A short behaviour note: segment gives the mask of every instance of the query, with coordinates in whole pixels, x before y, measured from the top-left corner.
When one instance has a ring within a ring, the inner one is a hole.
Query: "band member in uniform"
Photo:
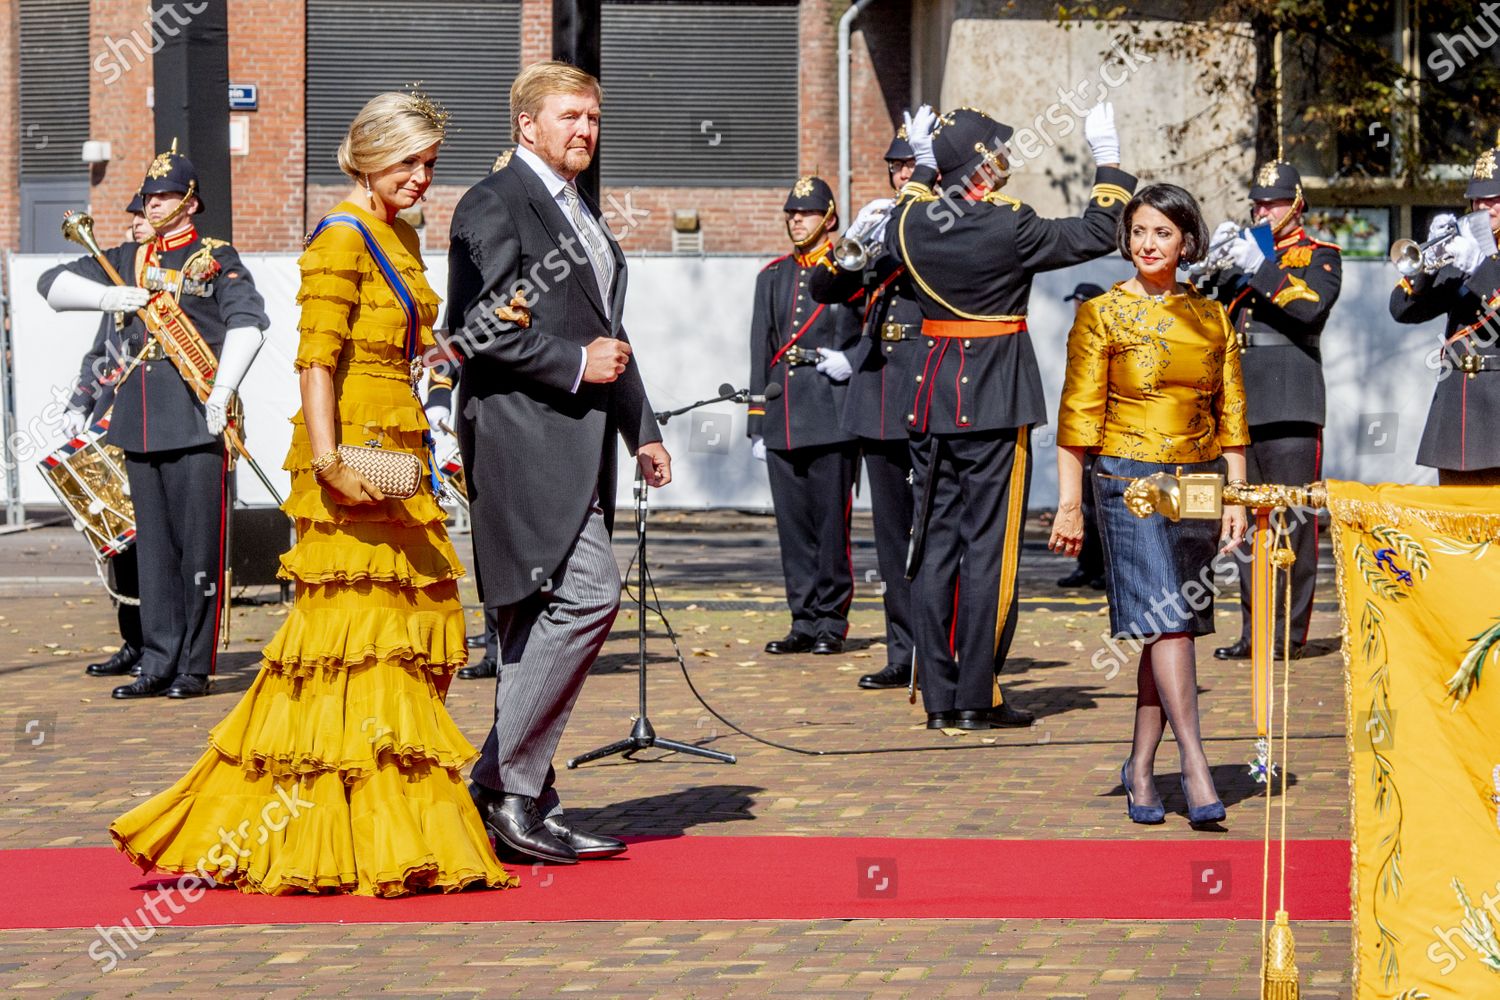
[[[127,358],[143,357],[118,385],[107,440],[124,451],[137,524],[136,540],[144,647],[139,678],[112,691],[121,699],[163,695],[180,699],[206,694],[214,668],[223,600],[224,522],[230,508],[225,433],[235,392],[260,348],[269,320],[250,274],[230,244],[198,233],[191,220],[203,203],[199,179],[191,161],[174,149],[154,158],[139,191],[154,237],[146,244],[127,242],[104,253],[127,285],[115,286],[100,263],[89,256],[51,268],[39,281],[39,290],[54,309],[115,311],[130,317],[124,337]],[[173,329],[193,357],[187,361],[213,388],[203,402],[134,311],[144,308]]]
[[[621,579],[609,542],[615,500],[616,436],[624,438],[648,487],[664,487],[671,479],[670,462],[622,322],[626,291],[627,261],[596,206],[575,184],[596,153],[602,92],[597,78],[563,62],[540,62],[526,68],[513,82],[509,99],[514,153],[462,197],[453,216],[449,254],[448,337],[462,359],[456,410],[474,530],[476,576],[483,603],[497,613],[500,641],[495,720],[472,772],[471,794],[502,851],[530,860],[569,863],[622,853],[624,842],[579,830],[562,814],[551,761],[574,703],[619,611]]]
[[[1452,237],[1437,253],[1449,261],[1432,271],[1424,270],[1400,283],[1391,295],[1390,310],[1397,322],[1416,324],[1446,315],[1444,342],[1438,359],[1439,377],[1416,458],[1419,464],[1437,469],[1439,485],[1500,485],[1500,365],[1500,260],[1467,233]],[[1500,233],[1500,178],[1496,177],[1500,148],[1486,150],[1477,160],[1466,193],[1473,211],[1488,211],[1492,233]],[[1455,225],[1452,217],[1434,220],[1432,237]]]
[[[1104,555],[1099,531],[1093,479],[1094,454],[1085,454],[1081,506],[1084,522],[1084,536],[1075,568],[1070,574],[1057,580],[1057,585],[1066,588],[1089,587],[1096,590],[1106,589]],[[1080,283],[1063,301],[1075,304],[1075,317],[1083,303],[1104,294],[1104,288],[1092,283]]]
[[[848,354],[859,342],[858,317],[852,304],[816,302],[808,286],[831,252],[831,233],[839,228],[833,192],[821,178],[806,176],[796,181],[784,204],[787,231],[795,251],[771,261],[757,277],[751,326],[750,393],[763,395],[768,384],[780,381],[783,394],[765,406],[751,407],[748,424],[754,456],[767,462],[791,622],[789,634],[766,644],[766,652],[832,654],[843,651],[853,590],[849,527],[858,445],[842,420],[853,366]],[[855,287],[850,296],[863,297]]]
[[[1250,191],[1254,222],[1271,226],[1276,254],[1268,258],[1252,235],[1233,222],[1221,223],[1212,241],[1217,246],[1230,239],[1224,254],[1225,265],[1205,278],[1204,291],[1225,305],[1243,352],[1243,372],[1252,442],[1245,450],[1249,483],[1309,483],[1322,478],[1322,433],[1325,417],[1325,387],[1319,339],[1340,293],[1342,273],[1340,248],[1308,237],[1301,223],[1305,205],[1299,172],[1287,162],[1274,161],[1262,166]],[[1288,518],[1290,545],[1297,559],[1292,566],[1291,629],[1293,656],[1300,655],[1308,634],[1316,581],[1318,524],[1314,510],[1301,508]],[[1242,562],[1240,576],[1242,631],[1236,643],[1213,650],[1218,659],[1240,659],[1250,656],[1252,576]],[[1283,635],[1284,592],[1275,594],[1276,636]]]
[[[1135,177],[1118,169],[1119,145],[1110,105],[1090,110],[1084,128],[1098,168],[1087,209],[1079,219],[1045,220],[1020,202],[999,193],[1008,169],[1006,144],[1013,130],[980,112],[965,108],[937,117],[925,106],[907,123],[918,166],[887,226],[892,250],[908,268],[924,318],[913,411],[909,416],[916,502],[912,547],[913,597],[919,676],[930,728],[988,729],[993,725],[1030,725],[1032,714],[1004,703],[996,677],[1005,660],[1017,621],[1017,566],[1031,475],[1030,426],[1047,419],[1040,375],[1027,329],[1026,314],[1033,275],[1097,258],[1115,250],[1115,225],[1133,190]]]
[[[921,314],[903,268],[885,248],[888,219],[895,203],[890,197],[868,203],[855,218],[838,247],[862,245],[867,259],[862,266],[846,267],[835,260],[837,253],[824,258],[824,266],[812,270],[807,289],[815,301],[832,305],[847,303],[862,314],[862,337],[847,354],[852,370],[843,407],[843,428],[857,437],[868,478],[886,625],[886,666],[858,679],[861,689],[903,688],[910,683],[913,649],[910,586],[904,571],[912,516],[911,465],[906,423],[914,393],[911,366],[920,336]],[[916,167],[903,131],[894,136],[884,156],[892,191],[900,191]]]
[[[108,414],[113,404],[116,384],[127,362],[123,337],[127,325],[122,314],[105,313],[102,317],[94,342],[81,361],[79,374],[64,417],[65,437],[73,438]],[[86,672],[89,676],[119,676],[129,673],[138,674],[143,645],[141,627],[136,548],[131,546],[109,558],[110,588],[115,598],[121,646],[108,660],[87,665]],[[137,193],[126,208],[133,218],[129,238],[140,245],[149,242],[153,235]]]

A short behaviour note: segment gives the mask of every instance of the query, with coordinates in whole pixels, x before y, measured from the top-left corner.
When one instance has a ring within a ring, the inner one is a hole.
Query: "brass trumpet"
[[[1453,261],[1452,255],[1446,252],[1447,245],[1458,236],[1467,235],[1475,240],[1489,255],[1496,251],[1495,235],[1491,230],[1488,211],[1469,213],[1440,235],[1420,244],[1411,238],[1394,241],[1388,257],[1403,278],[1411,278],[1422,273],[1434,274]]]
[[[865,225],[852,227],[844,236],[835,243],[833,250],[833,259],[840,269],[852,271],[861,271],[886,251],[882,242],[872,242],[869,238],[886,220],[893,209],[893,205],[885,208]]]

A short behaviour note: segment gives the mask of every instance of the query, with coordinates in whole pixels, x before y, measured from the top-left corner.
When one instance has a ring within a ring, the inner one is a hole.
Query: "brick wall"
[[[153,69],[149,48],[153,45],[150,0],[92,0],[90,7],[90,138],[111,142],[113,160],[101,171],[94,172],[90,201],[100,243],[106,247],[121,241],[129,223],[123,211],[138,189],[154,153],[154,122],[147,104]]]
[[[0,174],[11,179],[17,185],[20,172],[19,144],[26,139],[22,133],[19,105],[19,10],[16,0],[0,0],[0,138]],[[0,250],[17,248],[19,244],[19,212],[12,210],[0,214]],[[11,201],[14,208],[19,208],[18,196],[13,193]]]
[[[249,125],[249,155],[230,157],[234,196],[234,231],[236,247],[246,251],[285,251],[298,248],[305,231],[306,188],[303,180],[305,169],[305,8],[303,0],[240,0],[229,6],[229,74],[232,83],[252,83],[258,86],[258,111],[243,114]]]

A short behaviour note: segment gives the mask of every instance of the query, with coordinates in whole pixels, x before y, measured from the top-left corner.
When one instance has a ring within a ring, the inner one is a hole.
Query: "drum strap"
[[[166,292],[153,294],[144,311],[150,332],[161,345],[170,360],[201,401],[206,400],[212,389],[217,367],[216,355],[183,309],[175,296]],[[145,287],[146,270],[151,264],[151,249],[148,244],[138,247],[135,263],[136,285]]]

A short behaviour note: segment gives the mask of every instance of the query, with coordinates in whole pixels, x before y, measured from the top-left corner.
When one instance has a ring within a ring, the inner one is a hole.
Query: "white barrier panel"
[[[1436,375],[1425,359],[1440,342],[1441,322],[1402,328],[1389,319],[1387,304],[1394,275],[1383,261],[1347,261],[1343,292],[1322,342],[1329,397],[1323,468],[1328,477],[1368,481],[1434,482],[1434,473],[1413,463]],[[659,412],[715,395],[719,384],[748,385],[748,332],[754,279],[764,261],[742,257],[644,257],[631,259],[625,319],[652,403]],[[54,313],[36,292],[37,277],[64,257],[21,254],[10,259],[14,390],[18,423],[6,445],[7,460],[19,462],[22,503],[50,504],[55,501],[33,466],[61,440],[57,417],[100,320],[97,313]],[[721,403],[670,421],[663,434],[674,459],[674,484],[652,497],[658,506],[763,509],[770,506],[765,470],[749,453],[744,405]],[[289,419],[299,406],[295,371],[297,270],[295,255],[245,255],[272,320],[267,342],[243,385],[250,451],[284,496],[288,478],[280,468],[290,439]],[[1036,278],[1029,320],[1051,415],[1055,415],[1073,306],[1061,300],[1081,280],[1106,286],[1129,275],[1126,262],[1114,257]],[[1033,508],[1054,505],[1056,495],[1054,426],[1035,429]],[[247,504],[271,500],[254,475],[242,466],[238,472],[240,495]],[[446,285],[446,257],[430,256],[428,278],[441,295]],[[618,502],[628,505],[634,464],[622,454]]]

